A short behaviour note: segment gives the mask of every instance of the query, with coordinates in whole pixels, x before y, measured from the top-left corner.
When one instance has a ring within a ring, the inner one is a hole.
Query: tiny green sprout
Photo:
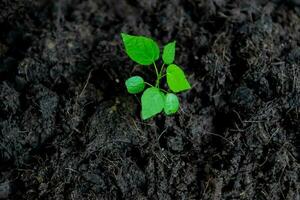
[[[131,94],[136,94],[144,91],[141,97],[141,104],[142,108],[141,113],[142,120],[148,119],[164,111],[165,115],[171,115],[176,113],[180,107],[178,97],[174,93],[182,92],[190,89],[191,87],[182,69],[178,66],[174,64],[176,44],[175,41],[166,44],[163,49],[162,58],[163,64],[159,70],[156,63],[160,56],[160,49],[156,42],[150,38],[143,36],[138,36],[121,33],[121,35],[127,55],[135,62],[141,65],[146,66],[153,65],[156,75],[156,81],[153,85],[144,81],[142,77],[138,76],[134,76],[126,80],[125,84],[128,92]],[[166,77],[166,81],[169,88],[168,91],[160,88],[160,82],[163,77]],[[144,92],[145,84],[149,86]]]

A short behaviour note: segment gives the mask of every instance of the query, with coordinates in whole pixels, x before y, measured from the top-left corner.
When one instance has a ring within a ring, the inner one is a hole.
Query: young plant
[[[179,108],[179,102],[178,97],[173,93],[178,93],[190,89],[191,87],[185,76],[183,70],[178,66],[174,64],[176,42],[171,42],[164,46],[162,56],[163,64],[159,70],[156,63],[160,56],[160,49],[156,42],[149,38],[142,36],[136,36],[123,33],[121,35],[127,55],[134,61],[139,64],[145,66],[153,65],[156,75],[156,80],[154,85],[151,84],[144,81],[142,77],[138,76],[134,76],[126,80],[125,84],[128,92],[131,94],[136,94],[144,91],[142,95],[141,100],[142,109],[141,114],[142,119],[145,120],[150,118],[163,111],[167,115],[175,114]],[[160,88],[160,80],[164,77],[166,77],[167,83],[170,91],[166,91]],[[145,85],[151,86],[145,90]],[[166,70],[164,67],[167,65]]]

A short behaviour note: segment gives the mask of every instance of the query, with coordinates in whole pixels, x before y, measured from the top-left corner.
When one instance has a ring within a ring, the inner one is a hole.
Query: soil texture
[[[56,0],[0,0],[0,199],[25,200],[68,199],[72,200],[97,199],[137,199],[188,200],[192,199],[215,200],[300,200],[300,192],[300,4],[300,0],[171,0]],[[192,87],[190,91],[180,94],[181,110],[175,116],[167,117],[162,114],[148,121],[141,121],[139,99],[125,91],[124,81],[132,75],[141,75],[151,82],[155,76],[153,69],[139,66],[131,61],[124,52],[120,37],[121,32],[152,37],[162,45],[177,40],[176,63],[183,68]]]

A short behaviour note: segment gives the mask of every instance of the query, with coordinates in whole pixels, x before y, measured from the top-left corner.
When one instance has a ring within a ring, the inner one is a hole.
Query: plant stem
[[[167,93],[169,92],[163,89],[159,89],[162,91],[166,93]]]
[[[160,71],[159,75],[161,76],[163,71],[163,69],[165,65],[164,62],[163,64]]]
[[[164,65],[164,62],[160,70],[157,80],[157,84],[159,87],[160,81],[160,79],[166,75],[164,75],[162,76],[163,71],[165,63]]]
[[[156,87],[160,88],[159,87],[159,81],[158,83],[159,75],[158,70],[156,65],[154,61],[153,64],[154,65],[157,78],[155,86]]]
[[[162,76],[162,75],[165,63],[164,65],[164,62],[161,68],[159,74],[158,71],[157,67],[155,63],[156,62],[153,63],[154,65],[157,77],[155,86],[158,88],[159,88],[160,79],[166,75]]]
[[[145,84],[151,87],[156,87],[151,84],[147,82],[144,82]],[[158,89],[166,93],[168,93],[166,90],[159,88]]]
[[[147,82],[144,82],[145,84],[149,86],[154,87],[153,85]]]
[[[161,79],[167,75],[165,74],[161,76],[160,75],[160,79]]]

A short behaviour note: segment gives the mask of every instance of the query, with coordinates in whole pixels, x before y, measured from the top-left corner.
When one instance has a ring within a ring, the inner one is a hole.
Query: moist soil
[[[196,199],[299,200],[300,196],[299,163],[300,129],[300,2],[296,0],[251,1],[247,0],[174,0],[170,1],[146,0],[74,0],[42,1],[1,0],[0,8],[0,199],[32,200],[37,199],[164,199]],[[176,63],[183,68],[192,86],[191,90],[179,95],[181,106],[180,112],[173,116],[167,117],[161,114],[150,120],[142,121],[140,117],[140,104],[138,98],[125,92],[124,81],[132,75],[141,75],[151,82],[155,76],[154,68],[139,66],[131,61],[124,52],[120,37],[121,32],[152,37],[162,46],[170,41],[177,40]]]

